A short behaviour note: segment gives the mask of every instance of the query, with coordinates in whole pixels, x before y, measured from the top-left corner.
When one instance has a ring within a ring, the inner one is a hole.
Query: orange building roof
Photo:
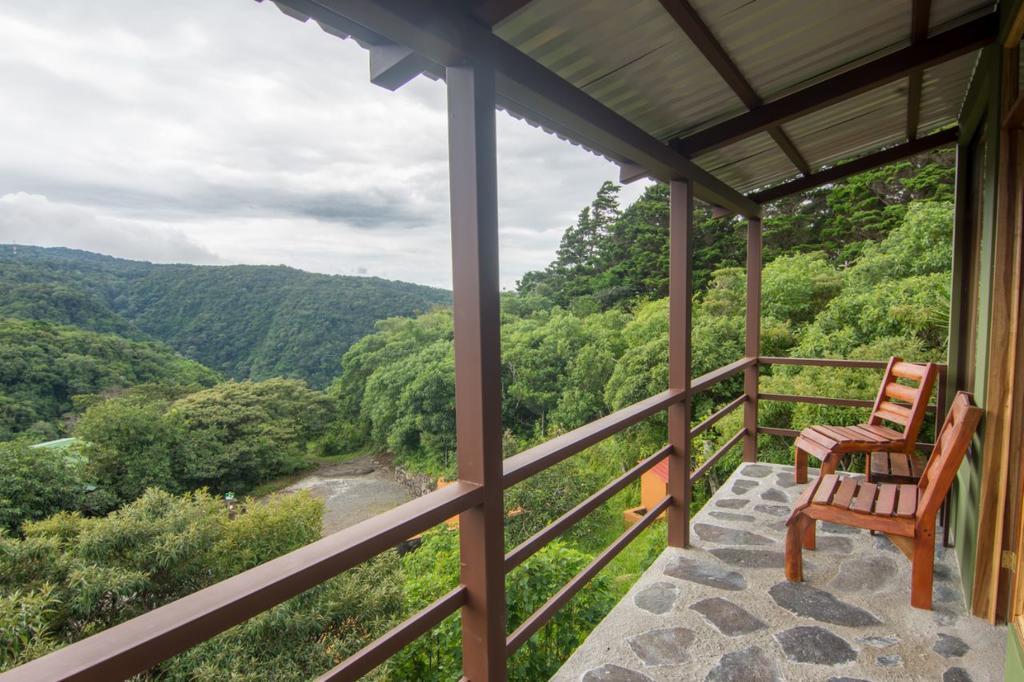
[[[664,481],[667,482],[669,478],[669,465],[667,457],[658,462],[650,471],[659,478]]]

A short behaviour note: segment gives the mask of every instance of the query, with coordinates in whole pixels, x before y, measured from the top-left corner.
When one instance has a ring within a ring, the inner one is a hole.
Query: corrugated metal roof
[[[746,109],[657,0],[583,0],[535,0],[497,27],[495,33],[654,136],[666,141],[743,113]],[[689,0],[748,81],[766,102],[909,45],[912,2],[905,0]],[[783,129],[813,169],[906,141],[908,79],[904,78],[783,124]],[[695,162],[735,188],[746,193],[799,175],[793,164],[765,132],[697,156]],[[925,70],[918,132],[920,136],[956,121],[976,59],[976,52]],[[930,31],[944,30],[994,9],[992,0],[932,0],[930,16]]]
[[[494,27],[495,34],[653,136],[666,142],[746,112],[742,102],[657,0],[533,0]],[[767,102],[909,45],[912,2],[903,0],[690,0],[691,4],[760,97]],[[813,170],[906,140],[908,78],[903,78],[788,122],[780,126]],[[739,191],[748,192],[795,177],[799,171],[766,131],[696,156],[696,163]],[[924,73],[918,135],[923,135],[956,121],[978,55],[972,53],[929,68]],[[941,31],[993,10],[994,0],[931,0],[929,31]],[[547,130],[551,121],[533,120],[529,113],[512,112]],[[288,14],[304,18],[281,1]],[[589,147],[587,140],[571,140]]]
[[[759,0],[751,2],[747,0],[697,0],[691,3],[748,80],[764,99],[772,99],[794,88],[808,84],[856,60],[873,57],[909,39],[911,2],[907,0]]]
[[[578,2],[559,0],[535,0],[494,29],[497,35],[586,92],[655,137],[666,139],[684,125],[694,125],[712,118],[733,115],[746,111],[741,102],[656,0],[585,0]]]
[[[763,132],[744,139],[727,146],[696,157],[695,161],[701,166],[739,191],[745,192],[794,175],[797,171],[791,162],[767,133]]]
[[[968,88],[978,57],[976,53],[961,57],[928,69],[924,73],[920,118],[918,133],[921,137],[938,127],[956,120],[962,106],[965,93]]]

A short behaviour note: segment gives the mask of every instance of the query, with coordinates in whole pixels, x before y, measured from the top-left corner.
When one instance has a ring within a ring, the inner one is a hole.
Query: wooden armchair
[[[833,473],[823,475],[805,489],[788,520],[785,550],[785,568],[787,580],[802,581],[802,548],[815,548],[815,523],[820,520],[885,533],[912,563],[911,606],[924,609],[931,609],[936,516],[968,448],[983,411],[972,405],[970,394],[959,391],[940,431],[928,462],[917,485],[879,484],[867,482],[861,477],[840,477]]]
[[[923,365],[904,362],[899,357],[892,357],[888,364],[869,419],[867,423],[849,427],[831,426],[810,426],[801,431],[795,442],[795,480],[799,483],[807,483],[808,455],[813,456],[821,461],[821,475],[834,473],[841,458],[848,453],[898,453],[905,456],[909,467],[918,434],[922,425],[938,369],[932,362]],[[902,432],[887,426],[884,421],[904,428]],[[910,386],[897,382],[901,378],[918,384]]]

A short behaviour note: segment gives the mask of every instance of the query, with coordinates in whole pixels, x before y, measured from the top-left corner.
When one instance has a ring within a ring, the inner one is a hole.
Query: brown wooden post
[[[745,344],[745,356],[749,358],[758,358],[760,351],[761,266],[762,262],[762,228],[760,218],[748,218],[747,243],[747,272],[746,301]],[[759,365],[755,363],[744,370],[744,391],[746,398],[744,409],[744,425],[745,431],[743,451],[743,462],[753,462],[757,460],[758,383]]]
[[[447,67],[451,223],[452,230],[456,427],[459,480],[484,485],[484,503],[460,514],[461,583],[467,587],[467,601],[462,610],[463,673],[470,682],[500,682],[506,679],[506,624],[504,582],[501,395],[495,108],[494,70],[472,66]]]
[[[669,341],[669,388],[689,390],[691,382],[692,235],[693,187],[689,180],[674,180],[670,182]],[[667,511],[668,545],[675,547],[687,547],[689,543],[689,522],[691,453],[690,445],[691,397],[688,393],[685,399],[668,407],[668,432],[672,453],[669,458],[669,472],[668,491],[674,500]]]

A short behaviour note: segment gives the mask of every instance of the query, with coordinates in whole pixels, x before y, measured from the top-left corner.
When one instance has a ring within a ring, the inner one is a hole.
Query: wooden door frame
[[[972,612],[993,622],[1010,621],[1017,630],[1018,638],[1024,640],[1024,544],[1024,519],[1020,448],[1024,410],[1024,350],[1020,333],[1024,300],[1024,236],[1021,229],[1024,194],[1022,187],[1024,152],[1024,97],[1019,88],[1019,47],[1024,31],[1024,7],[1019,7],[1001,47],[999,159],[997,178],[997,206],[990,318],[988,381],[986,396],[986,424],[983,442],[983,465],[979,503],[978,544],[973,591]]]

